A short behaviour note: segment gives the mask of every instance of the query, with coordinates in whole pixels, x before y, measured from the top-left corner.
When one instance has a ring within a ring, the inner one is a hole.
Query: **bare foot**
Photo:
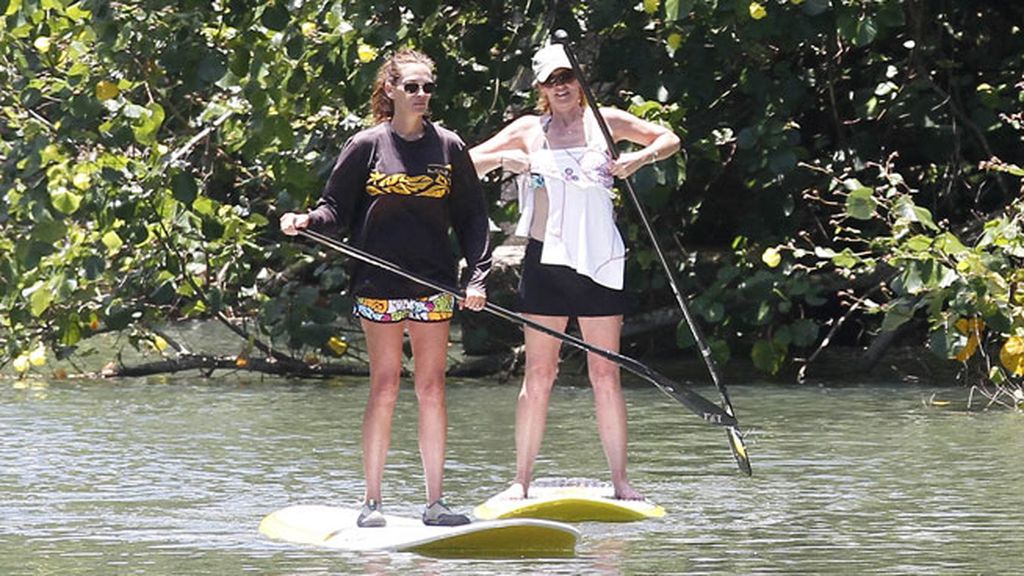
[[[527,498],[525,486],[518,482],[513,482],[508,488],[501,493],[501,497],[504,499],[513,500],[521,500]]]
[[[614,497],[621,500],[645,500],[644,496],[632,488],[628,482],[624,482],[619,485],[615,486]]]

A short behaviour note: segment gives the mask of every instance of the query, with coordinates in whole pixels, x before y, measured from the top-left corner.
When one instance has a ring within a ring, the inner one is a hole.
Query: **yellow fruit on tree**
[[[336,336],[332,336],[328,342],[328,346],[336,356],[341,356],[346,353],[348,347],[348,343],[343,339]]]
[[[781,262],[781,255],[778,249],[774,248],[767,248],[763,253],[761,259],[769,268],[776,268]]]
[[[31,365],[36,366],[41,366],[45,364],[46,360],[46,352],[44,347],[41,345],[29,353],[28,357]]]
[[[120,90],[117,84],[105,80],[98,82],[95,88],[95,94],[98,100],[105,101],[113,99],[119,96]]]
[[[28,355],[21,355],[14,359],[13,364],[14,369],[19,373],[23,373],[30,369],[30,361]]]
[[[1015,375],[1024,375],[1024,337],[1018,336],[1011,336],[1004,344],[1000,351],[1000,360],[1004,367]]]
[[[985,330],[985,324],[983,320],[979,318],[960,318],[955,323],[956,329],[962,334],[979,334]]]
[[[153,340],[153,346],[156,350],[162,352],[168,347],[168,343],[162,336],[156,335]]]
[[[977,349],[979,342],[978,338],[972,333],[968,338],[966,346],[954,355],[955,359],[961,362],[964,362],[974,355]]]
[[[749,13],[751,17],[755,20],[759,20],[764,18],[767,16],[767,12],[763,5],[757,2],[752,2],[749,6]]]
[[[360,43],[357,49],[357,55],[359,60],[363,63],[368,63],[374,60],[377,56],[377,50],[370,46],[365,44]]]

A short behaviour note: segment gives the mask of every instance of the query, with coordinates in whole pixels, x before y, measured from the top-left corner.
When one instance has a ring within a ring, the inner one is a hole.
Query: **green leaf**
[[[22,291],[22,297],[28,298],[30,306],[30,311],[33,316],[38,318],[48,309],[53,300],[54,292],[48,288],[44,282],[39,281]]]
[[[31,238],[41,243],[53,244],[66,237],[67,233],[67,227],[62,221],[49,219],[41,219],[32,225],[31,234]]]
[[[680,349],[688,349],[696,343],[691,330],[688,324],[685,320],[682,320],[677,323],[676,332],[676,346]]]
[[[961,342],[962,336],[954,329],[946,329],[940,328],[930,332],[929,343],[929,349],[937,356],[941,358],[953,358],[965,342]]]
[[[688,18],[693,10],[697,0],[665,0],[665,5],[666,21],[670,22],[680,20],[684,20]]]
[[[787,350],[783,347],[776,346],[771,340],[761,339],[756,342],[753,347],[751,353],[751,358],[755,367],[764,372],[773,375],[778,373],[782,366],[787,356]]]
[[[831,259],[833,265],[839,268],[852,268],[861,262],[861,259],[854,254],[848,247],[841,252],[834,254]]]
[[[816,16],[825,12],[830,9],[830,0],[806,0],[801,6],[802,11],[809,16]]]
[[[182,171],[176,171],[171,179],[171,184],[174,198],[178,201],[187,206],[191,205],[195,200],[198,192],[198,188],[195,180],[189,173]]]
[[[146,112],[141,115],[138,120],[133,126],[133,133],[137,142],[146,145],[154,145],[156,142],[156,134],[162,125],[165,118],[165,113],[163,107],[159,104],[154,102],[145,107]]]
[[[819,331],[819,327],[817,323],[810,319],[805,318],[794,321],[790,326],[790,332],[792,336],[792,342],[795,346],[804,347],[814,344],[818,337]]]
[[[903,299],[896,299],[887,306],[881,329],[886,332],[894,331],[900,326],[908,321],[913,317],[914,309],[912,305],[907,301]]]
[[[82,201],[82,196],[71,191],[64,187],[60,187],[50,193],[51,201],[54,207],[59,211],[64,214],[70,215],[77,211]]]
[[[863,18],[857,23],[856,30],[856,34],[854,38],[854,44],[859,47],[866,46],[874,41],[878,33],[878,26],[873,17],[868,16]]]
[[[846,200],[846,212],[849,217],[860,220],[868,220],[874,217],[875,211],[877,204],[873,196],[875,189],[864,186],[856,189],[850,192]]]
[[[192,209],[199,214],[206,216],[213,216],[215,213],[215,209],[214,202],[210,199],[204,196],[200,196],[195,199],[192,204]]]
[[[899,220],[911,223],[917,223],[930,230],[938,231],[939,229],[934,222],[930,211],[925,208],[916,205],[912,199],[908,197],[900,197],[894,203],[893,211]]]
[[[786,150],[778,151],[771,155],[769,161],[769,167],[776,175],[783,175],[789,173],[796,167],[797,161],[797,157],[793,150],[787,148]]]
[[[725,315],[725,310],[723,305],[718,302],[712,302],[712,303],[701,308],[700,311],[701,316],[709,323],[714,324],[720,322]]]
[[[210,52],[205,55],[199,63],[197,70],[197,76],[203,81],[209,84],[213,84],[222,78],[227,71],[227,61],[226,56],[218,52]]]
[[[104,234],[101,239],[109,254],[116,252],[122,247],[124,243],[123,241],[116,231],[111,230]]]
[[[931,248],[934,240],[930,237],[921,235],[917,235],[908,239],[905,244],[905,248],[915,252],[928,252]]]
[[[276,3],[266,8],[259,21],[270,30],[281,31],[285,29],[289,22],[289,14],[286,6],[280,3]]]

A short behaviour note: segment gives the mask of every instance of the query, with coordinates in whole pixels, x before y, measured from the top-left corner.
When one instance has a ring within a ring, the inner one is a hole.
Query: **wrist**
[[[651,150],[647,155],[645,164],[655,164],[658,160],[658,154],[656,150]]]

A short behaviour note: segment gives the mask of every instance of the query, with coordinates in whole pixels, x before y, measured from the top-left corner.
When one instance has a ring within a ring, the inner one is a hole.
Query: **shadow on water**
[[[1019,448],[1024,422],[1018,413],[970,414],[924,406],[934,388],[878,384],[839,387],[758,385],[733,386],[731,392],[752,453],[754,478],[738,475],[722,431],[706,425],[652,387],[629,387],[632,482],[670,512],[665,520],[626,524],[585,524],[575,559],[443,560],[408,554],[352,554],[283,545],[262,539],[255,530],[262,516],[279,507],[302,503],[353,504],[361,498],[360,424],[367,388],[363,379],[309,384],[234,376],[207,380],[178,376],[171,379],[23,384],[4,383],[0,389],[2,522],[0,526],[0,574],[114,573],[139,574],[256,572],[277,574],[392,573],[441,574],[798,573],[1011,573],[1021,565],[1017,531],[1024,522],[1024,459]],[[506,486],[513,473],[513,409],[517,388],[480,381],[449,382],[450,441],[446,489],[450,503],[465,510]],[[537,475],[606,478],[606,467],[597,437],[589,389],[560,385],[555,391]],[[424,496],[416,439],[415,401],[411,389],[402,389],[385,480],[385,505],[390,513],[418,515]]]

